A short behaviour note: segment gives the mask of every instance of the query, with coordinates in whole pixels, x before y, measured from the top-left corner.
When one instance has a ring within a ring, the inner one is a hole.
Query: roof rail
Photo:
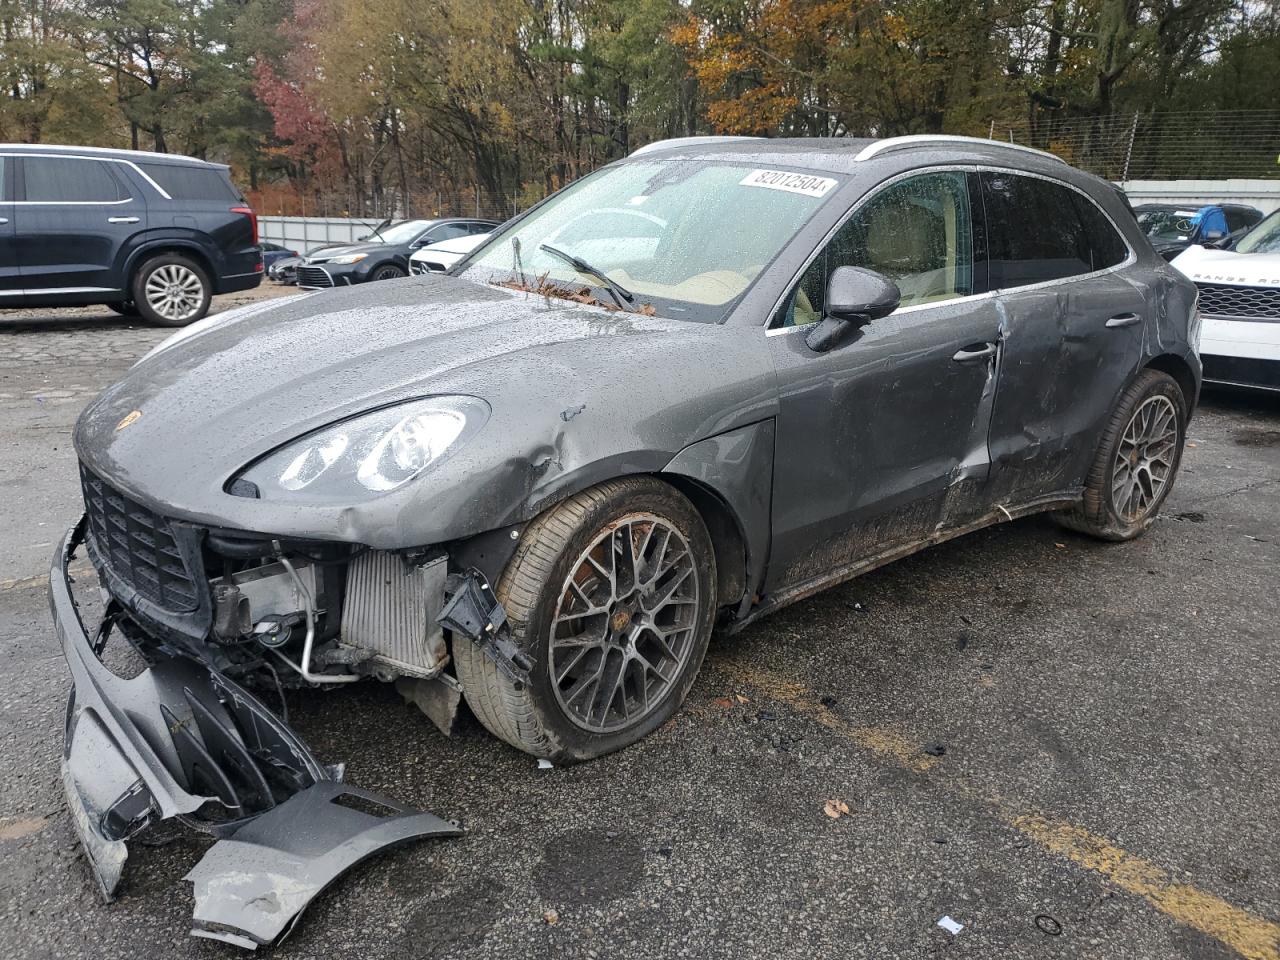
[[[634,157],[661,149],[684,145],[706,144],[766,139],[758,136],[702,135],[667,139],[647,144],[631,152],[629,156]]]
[[[42,150],[66,150],[86,154],[109,154],[148,157],[158,159],[221,166],[226,165],[179,154],[137,150],[126,148],[116,148],[59,144],[27,143],[0,143],[0,150],[14,149],[38,152]]]
[[[1066,161],[1050,152],[1018,144],[981,138],[951,135],[922,134],[901,136],[878,140],[867,146],[854,157],[855,161],[864,161],[884,152],[914,145],[926,145],[930,143],[955,143],[1020,151],[1037,155],[1055,160],[1065,165]]]

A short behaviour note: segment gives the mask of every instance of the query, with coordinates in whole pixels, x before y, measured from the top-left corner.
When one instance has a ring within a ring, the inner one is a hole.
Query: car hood
[[[326,260],[355,253],[384,251],[388,249],[388,244],[381,242],[365,242],[343,245],[328,246],[309,252],[306,256],[307,261]]]
[[[86,467],[157,512],[198,522],[285,535],[342,539],[382,546],[428,543],[494,528],[530,512],[602,463],[612,463],[617,473],[658,470],[689,443],[773,416],[777,395],[771,366],[760,331],[619,313],[437,275],[295,297],[267,309],[251,309],[205,328],[147,357],[87,407],[76,426],[76,449]],[[252,500],[224,493],[227,483],[250,462],[308,432],[376,407],[434,394],[466,394],[482,398],[492,407],[489,420],[476,436],[404,489],[346,509]]]
[[[1267,286],[1280,286],[1280,253],[1241,254],[1234,251],[1209,249],[1201,246],[1191,246],[1172,261],[1172,265],[1193,281],[1204,283],[1219,283],[1232,285]]]

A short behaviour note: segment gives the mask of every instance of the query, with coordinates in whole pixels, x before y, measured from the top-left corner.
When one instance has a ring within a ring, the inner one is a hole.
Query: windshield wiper
[[[567,263],[580,273],[595,277],[603,282],[620,309],[626,309],[623,305],[624,300],[629,304],[633,302],[635,298],[633,294],[620,284],[610,278],[602,271],[576,256],[549,244],[543,242],[538,248],[556,257]]]

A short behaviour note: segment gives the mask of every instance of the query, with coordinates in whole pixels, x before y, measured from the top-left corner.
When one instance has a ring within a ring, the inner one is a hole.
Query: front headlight
[[[418,400],[376,410],[320,429],[273,452],[245,469],[233,482],[249,481],[264,499],[321,502],[352,502],[397,489],[446,457],[484,424],[491,408],[481,399],[465,396],[441,396]]]
[[[352,264],[367,258],[368,254],[364,253],[345,255],[332,258],[328,262],[335,264]]]

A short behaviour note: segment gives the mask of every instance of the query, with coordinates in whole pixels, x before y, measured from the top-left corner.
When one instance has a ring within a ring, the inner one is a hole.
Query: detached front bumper
[[[322,766],[299,736],[253,695],[211,666],[183,654],[148,651],[149,667],[128,680],[114,675],[98,658],[110,632],[112,613],[92,640],[84,627],[71,589],[70,562],[84,538],[84,519],[59,543],[50,573],[50,604],[56,631],[73,678],[61,772],[70,814],[104,898],[110,901],[119,885],[127,855],[126,841],[160,819],[191,817],[219,839],[187,877],[197,885],[194,934],[249,947],[269,943],[285,932],[313,897],[345,869],[389,845],[420,837],[458,835],[460,828],[437,817],[340,784],[341,768]]]

